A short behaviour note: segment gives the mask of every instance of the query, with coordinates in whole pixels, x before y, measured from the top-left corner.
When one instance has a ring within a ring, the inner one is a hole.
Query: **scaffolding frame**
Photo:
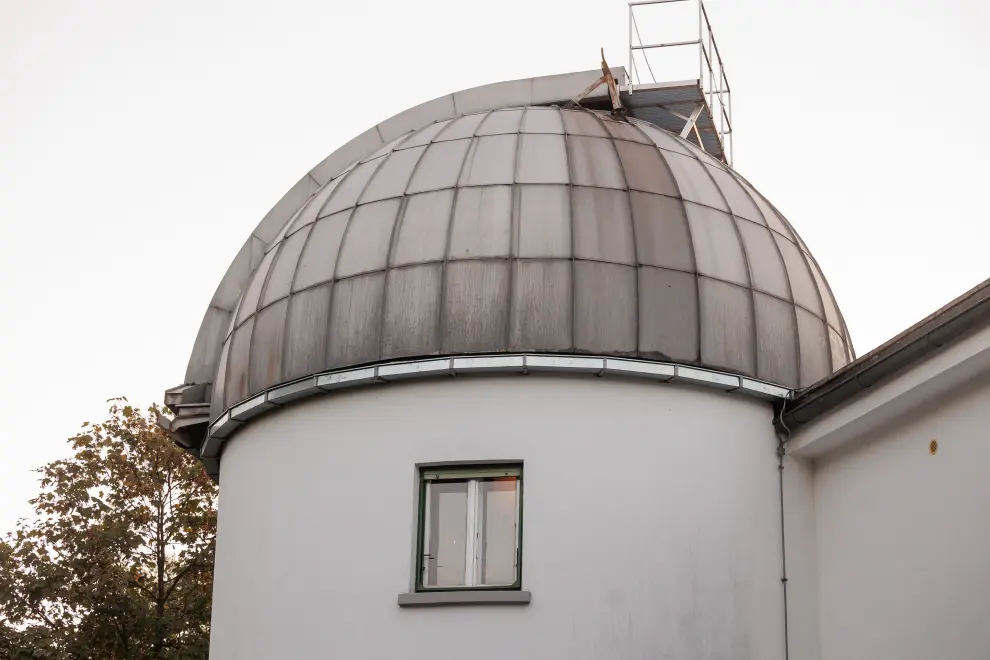
[[[724,64],[715,39],[703,0],[637,0],[628,3],[629,42],[628,59],[628,93],[633,96],[637,88],[651,87],[650,83],[645,83],[638,69],[635,54],[638,50],[654,84],[659,84],[654,75],[647,55],[648,51],[673,48],[696,48],[698,52],[698,75],[697,82],[701,99],[690,113],[659,107],[685,122],[680,132],[681,136],[687,138],[693,133],[700,147],[705,148],[698,124],[699,118],[706,112],[717,138],[723,159],[731,166],[733,158],[732,137],[733,132],[731,90]],[[697,4],[698,10],[697,33],[693,39],[647,44],[641,42],[635,10],[645,6],[664,5],[681,2],[692,2]]]

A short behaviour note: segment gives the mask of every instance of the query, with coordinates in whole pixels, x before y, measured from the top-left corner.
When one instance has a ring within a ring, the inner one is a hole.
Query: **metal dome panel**
[[[223,343],[212,395],[212,416],[258,392],[287,381],[328,370],[418,356],[527,352],[580,353],[671,361],[742,374],[792,388],[809,385],[850,361],[853,352],[840,313],[820,270],[788,222],[741,177],[689,143],[639,121],[621,122],[604,113],[578,109],[527,107],[482,112],[432,124],[401,136],[308,194],[257,263]]]

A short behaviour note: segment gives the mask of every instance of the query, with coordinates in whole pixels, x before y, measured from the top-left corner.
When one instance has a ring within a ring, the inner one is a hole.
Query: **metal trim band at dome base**
[[[219,459],[223,443],[249,421],[265,413],[310,396],[375,384],[386,384],[405,380],[491,374],[510,374],[527,375],[531,373],[582,374],[697,385],[728,393],[733,392],[767,401],[782,402],[792,397],[792,390],[741,375],[671,363],[608,357],[541,354],[499,354],[406,360],[323,372],[294,382],[273,387],[232,406],[210,425],[208,434],[200,450],[200,458],[206,465],[208,473],[215,478],[219,475]]]

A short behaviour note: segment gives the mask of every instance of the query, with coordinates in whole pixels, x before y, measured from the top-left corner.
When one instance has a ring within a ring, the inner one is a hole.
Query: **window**
[[[420,471],[420,504],[417,579],[417,591],[448,590],[520,589],[521,579],[522,465],[424,467]]]

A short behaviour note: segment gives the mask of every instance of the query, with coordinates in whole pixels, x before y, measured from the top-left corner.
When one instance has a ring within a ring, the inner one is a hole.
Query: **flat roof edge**
[[[871,387],[920,362],[947,345],[982,327],[990,326],[990,278],[963,294],[882,345],[857,359],[825,379],[799,392],[790,400],[784,403],[783,409],[776,422],[779,430],[792,432],[856,397]]]

